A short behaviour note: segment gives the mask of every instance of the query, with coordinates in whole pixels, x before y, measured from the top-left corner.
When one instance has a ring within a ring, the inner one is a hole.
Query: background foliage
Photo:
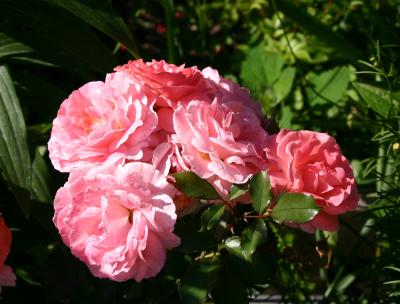
[[[395,303],[400,297],[400,199],[399,169],[400,165],[399,92],[400,1],[298,0],[208,1],[204,0],[116,1],[96,0],[1,0],[0,5],[0,148],[1,195],[0,209],[13,232],[14,240],[8,262],[15,269],[18,279],[16,288],[5,288],[2,295],[4,304],[37,300],[47,303],[200,303],[206,301],[218,303],[245,303],[256,294],[281,295],[284,301],[309,302],[313,299],[339,303]],[[200,209],[199,216],[186,216],[179,221],[176,231],[185,240],[179,249],[169,253],[167,265],[158,277],[138,284],[132,281],[117,283],[92,277],[84,265],[71,255],[60,239],[52,223],[52,202],[56,189],[65,182],[66,176],[55,171],[50,165],[46,148],[52,121],[61,102],[73,90],[89,81],[100,80],[117,65],[138,56],[147,59],[165,59],[172,63],[215,67],[224,75],[251,89],[252,95],[260,101],[266,114],[275,117],[280,127],[323,131],[335,136],[354,168],[362,198],[358,211],[341,218],[341,230],[337,233],[318,232],[315,236],[258,219],[242,219],[251,206],[244,206],[234,213],[221,206]]]

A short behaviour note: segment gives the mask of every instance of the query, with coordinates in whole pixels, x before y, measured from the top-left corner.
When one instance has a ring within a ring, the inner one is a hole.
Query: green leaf
[[[290,106],[284,106],[282,109],[282,114],[279,123],[279,127],[282,128],[291,128],[291,122],[294,115],[293,114],[291,110]]]
[[[52,201],[52,196],[51,191],[49,185],[50,181],[50,177],[48,167],[41,154],[36,148],[35,157],[32,164],[32,179],[31,186],[32,198],[37,201],[49,203]]]
[[[251,49],[248,54],[245,61],[242,63],[240,76],[246,86],[255,91],[262,96],[266,87],[271,87],[280,77],[281,71],[283,67],[284,63],[282,55],[277,53],[266,52],[264,48],[264,44],[261,44],[256,47]]]
[[[394,284],[395,285],[400,284],[400,280],[392,280],[394,281],[389,281],[382,283],[385,285],[393,285]]]
[[[69,12],[63,9],[39,0],[27,0],[23,1],[3,0],[0,3],[0,27],[7,36],[33,49],[35,53],[42,59],[55,63],[71,70],[86,69],[102,73],[106,73],[112,70],[118,64],[108,47],[93,33],[89,26],[73,15]]]
[[[189,171],[185,172],[181,172],[173,174],[176,181],[177,186],[179,190],[188,196],[194,198],[212,200],[221,199],[219,195],[210,183],[202,179],[194,173]]]
[[[0,32],[0,58],[13,55],[17,55],[24,54],[32,52],[32,49],[24,44],[13,39],[5,34]]]
[[[24,119],[16,93],[6,66],[0,66],[0,169],[2,177],[7,181],[14,192],[26,216],[29,216],[29,204],[26,199],[26,193],[22,194],[24,189],[29,191],[31,180],[31,165],[29,151],[26,140],[26,129]]]
[[[208,230],[209,230],[215,227],[219,222],[225,210],[225,205],[223,204],[216,204],[218,205],[213,205],[208,208],[202,213],[201,218],[202,226],[203,226]]]
[[[316,36],[316,37],[327,45],[335,49],[345,57],[353,61],[357,61],[359,59],[363,57],[360,51],[356,48],[339,34],[335,32],[328,26],[324,24],[320,21],[314,17],[308,14],[305,6],[301,7],[300,5],[297,5],[295,1],[284,0],[280,0],[275,2],[278,9],[291,19],[302,27],[311,34]]]
[[[270,184],[267,172],[264,171],[257,174],[251,179],[249,184],[250,186],[249,190],[252,198],[252,205],[255,210],[260,214],[264,212],[269,203],[271,199]]]
[[[217,278],[219,271],[221,267],[221,260],[216,256],[211,258],[206,258],[202,260],[195,263],[189,271],[185,275],[182,279],[179,288],[179,292],[182,303],[187,304],[199,304],[205,302],[209,291],[212,287]]]
[[[256,219],[253,223],[243,230],[242,237],[234,236],[227,238],[224,242],[224,247],[231,253],[247,261],[251,261],[252,257],[258,246],[266,240],[267,236],[267,229],[265,223],[262,219]]]
[[[243,185],[232,185],[232,186],[229,193],[229,201],[236,199],[248,192],[249,191],[248,187],[249,188],[247,184]]]
[[[127,26],[121,17],[115,11],[111,6],[110,1],[102,0],[70,0],[66,1],[52,0],[44,0],[67,10],[92,26],[101,31],[122,44],[128,49],[135,58],[139,58],[139,55],[136,44]]]
[[[339,102],[344,95],[349,84],[350,78],[350,70],[346,67],[338,67],[324,72],[319,75],[312,75],[309,80],[312,85],[312,88],[307,88],[307,94],[310,100],[310,105],[322,105],[328,103],[335,103]]]
[[[257,248],[259,244],[265,242],[267,235],[267,229],[265,223],[262,219],[257,219],[249,226],[243,230],[242,235],[242,241],[241,243],[242,251],[246,259],[249,259],[253,254]]]
[[[280,73],[279,78],[273,85],[273,90],[275,94],[276,99],[275,104],[277,104],[287,97],[286,96],[291,92],[289,91],[291,91],[296,72],[296,68],[292,67],[287,67]]]
[[[400,98],[396,99],[396,94],[393,94],[392,99],[389,90],[383,89],[378,87],[363,83],[355,82],[357,83],[352,83],[365,102],[372,110],[383,117],[388,118],[392,108],[395,110],[393,114],[398,112]]]
[[[279,198],[277,204],[272,210],[271,216],[276,222],[281,223],[285,221],[289,221],[300,224],[305,223],[311,220],[319,213],[320,207],[315,204],[314,198],[308,195],[300,193],[283,193]]]

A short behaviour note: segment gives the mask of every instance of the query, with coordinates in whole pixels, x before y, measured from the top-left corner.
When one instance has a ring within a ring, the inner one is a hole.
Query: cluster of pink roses
[[[5,265],[5,261],[10,251],[11,244],[12,238],[12,234],[5,222],[1,214],[0,215],[0,295],[1,293],[1,287],[6,286],[10,287],[15,286],[15,282],[16,278],[14,272],[10,266]]]
[[[252,100],[247,90],[222,77],[212,68],[200,70],[195,67],[176,66],[162,61],[145,62],[137,60],[115,69],[114,73],[108,74],[104,82],[91,82],[74,91],[62,104],[55,120],[48,148],[54,167],[63,172],[71,172],[68,181],[57,193],[54,204],[55,210],[54,222],[72,253],[86,263],[94,275],[120,281],[132,278],[138,281],[155,276],[165,263],[166,250],[179,246],[180,240],[173,232],[177,216],[182,201],[190,202],[171,183],[171,174],[189,170],[209,182],[224,200],[228,200],[228,194],[233,184],[244,184],[255,174],[263,170],[268,170],[274,195],[283,191],[312,194],[322,211],[310,222],[300,225],[302,229],[310,232],[320,229],[333,231],[337,229],[337,215],[357,207],[358,196],[351,167],[333,138],[325,134],[307,131],[294,132],[286,130],[271,136],[262,127],[260,105]]]

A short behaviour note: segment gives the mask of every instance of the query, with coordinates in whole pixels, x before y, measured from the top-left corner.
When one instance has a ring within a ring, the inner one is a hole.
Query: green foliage
[[[41,202],[50,203],[53,199],[51,191],[49,186],[50,184],[50,175],[49,170],[43,156],[40,152],[39,148],[36,149],[34,159],[32,165],[32,178],[31,185],[32,197],[33,199]]]
[[[201,218],[202,225],[207,229],[205,230],[209,230],[215,227],[219,222],[224,213],[225,209],[225,205],[224,204],[220,204],[218,205],[214,205],[210,207],[205,211],[202,213]]]
[[[0,157],[0,168],[2,176],[14,193],[26,217],[29,217],[30,209],[29,197],[26,192],[30,190],[31,185],[31,165],[29,151],[26,140],[26,132],[25,123],[17,96],[11,79],[6,66],[0,66]]]
[[[399,108],[399,102],[391,91],[374,86],[368,84],[360,83],[353,83],[354,86],[357,90],[365,103],[375,112],[380,115],[384,118],[388,118],[390,114],[391,115],[396,114],[392,111]]]
[[[204,303],[207,297],[208,293],[215,281],[217,277],[219,271],[221,267],[220,259],[217,256],[215,257],[206,258],[200,261],[193,263],[193,265],[188,271],[183,278],[180,284],[179,288],[180,296],[182,303],[195,304],[199,303]]]
[[[178,189],[188,196],[194,198],[211,200],[216,199],[220,199],[219,195],[216,191],[211,184],[197,176],[194,172],[180,172],[173,175],[175,179]]]
[[[287,16],[304,28],[308,32],[316,37],[325,43],[330,47],[334,48],[344,56],[350,60],[355,61],[359,59],[362,55],[360,51],[351,44],[348,40],[344,39],[341,35],[334,31],[328,26],[319,21],[318,19],[310,15],[305,11],[304,6],[294,4],[287,0],[276,1],[275,6]],[[271,1],[275,4],[275,0]]]
[[[249,184],[249,191],[251,195],[252,199],[252,205],[255,210],[260,214],[264,212],[269,203],[271,199],[270,184],[267,172],[263,171],[255,175],[251,180]]]
[[[336,67],[336,68],[326,71],[318,75],[312,74],[309,76],[310,88],[308,88],[307,93],[311,106],[317,106],[322,104],[331,103],[335,104],[339,102],[345,94],[349,84],[350,78],[350,74],[349,70],[345,67]]]
[[[266,52],[264,44],[261,44],[249,50],[246,60],[242,64],[240,77],[243,81],[244,85],[250,89],[256,97],[261,99],[265,110],[268,111],[270,107],[275,106],[284,100],[290,92],[292,87],[296,71],[296,68],[292,67],[284,67],[285,63],[283,56],[278,53]]]
[[[243,230],[242,235],[241,248],[242,246],[242,253],[246,260],[247,260],[253,255],[259,244],[265,242],[267,238],[267,229],[265,224],[263,220],[259,219]]]
[[[315,200],[311,196],[299,193],[283,193],[279,198],[271,213],[271,216],[276,222],[281,223],[285,221],[288,221],[296,223],[305,223],[313,219],[317,215],[320,210],[320,206],[316,205]]]
[[[267,229],[265,224],[263,220],[259,219],[253,222],[253,223],[243,230],[241,237],[235,236],[230,237],[224,241],[224,247],[231,253],[251,263],[252,257],[258,246],[267,240]]]
[[[234,200],[245,194],[249,191],[249,188],[247,184],[243,185],[232,185],[232,186],[229,193],[229,200]]]
[[[26,141],[26,131],[25,124],[19,102],[7,68],[4,66],[0,66],[0,102],[1,110],[0,112],[2,116],[0,121],[1,135],[1,163],[2,177],[8,182],[14,185],[29,189],[30,181],[30,167],[31,167],[28,147]]]

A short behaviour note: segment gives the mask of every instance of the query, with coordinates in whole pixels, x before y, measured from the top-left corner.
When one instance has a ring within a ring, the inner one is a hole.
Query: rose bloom
[[[57,191],[54,204],[55,212],[53,220],[58,229],[65,244],[70,247],[73,254],[86,264],[94,275],[101,278],[107,278],[117,281],[124,281],[132,278],[137,281],[157,275],[165,263],[166,251],[179,245],[180,240],[173,232],[176,219],[175,206],[171,198],[176,194],[175,188],[167,182],[165,177],[150,164],[139,162],[131,162],[124,165],[124,156],[120,154],[113,154],[105,163],[95,166],[85,166],[72,170],[67,183]]]
[[[12,238],[12,234],[5,222],[3,218],[0,213],[0,294],[1,292],[1,287],[4,286],[12,287],[16,285],[15,284],[16,277],[11,267],[4,264],[10,250]]]
[[[311,233],[318,229],[330,231],[338,230],[338,215],[355,209],[358,204],[359,198],[352,169],[350,163],[343,155],[335,139],[324,133],[308,131],[296,131],[282,130],[281,132],[268,138],[265,151],[268,162],[268,169],[272,190],[275,195],[285,192],[305,193],[313,196],[316,202],[321,208],[317,216],[309,222],[304,224],[287,223]]]
[[[145,155],[148,137],[157,125],[157,115],[152,109],[154,97],[144,95],[140,87],[131,85],[124,78],[117,77],[106,84],[102,82],[90,82],[72,93],[61,105],[56,118],[53,122],[53,128],[48,146],[50,159],[57,170],[68,173],[72,168],[93,163],[99,163],[105,161],[109,155],[115,152],[124,153],[130,160],[140,160],[151,157]]]
[[[180,155],[182,145],[175,135],[177,129],[173,121],[174,112],[182,105],[186,105],[195,100],[211,104],[216,98],[220,104],[225,103],[230,104],[234,101],[242,107],[246,106],[255,112],[258,117],[255,121],[259,121],[261,114],[261,106],[250,98],[249,92],[235,83],[220,76],[217,70],[208,67],[201,71],[194,67],[177,66],[163,61],[144,62],[142,59],[129,62],[122,66],[115,68],[116,73],[108,74],[106,78],[106,84],[112,86],[111,82],[116,82],[120,88],[122,83],[126,86],[139,86],[149,96],[156,96],[156,102],[154,107],[158,120],[157,129],[150,135],[147,155],[152,154],[151,163],[166,174],[188,169]],[[228,187],[226,182],[222,188]],[[143,158],[147,163],[149,158]]]
[[[178,66],[168,63],[163,60],[159,61],[153,60],[150,62],[145,62],[141,59],[130,61],[126,64],[115,68],[115,71],[124,75],[124,77],[130,78],[132,82],[141,86],[152,94],[158,96],[156,103],[158,106],[176,108],[179,102],[195,99],[203,99],[212,100],[213,87],[210,82],[205,79],[201,72],[195,67],[186,67],[183,65]],[[115,77],[115,73],[108,77]]]
[[[233,101],[220,104],[216,98],[212,104],[202,101],[193,100],[186,105],[182,104],[174,114],[173,121],[176,134],[176,141],[182,145],[182,167],[186,166],[202,178],[208,180],[225,200],[232,184],[241,184],[247,182],[251,176],[265,168],[265,162],[262,156],[267,134],[262,127],[259,119],[254,111],[241,102]]]
[[[161,108],[162,113],[156,112],[163,118],[163,122],[167,122],[169,118],[172,118],[171,109],[167,110],[163,108],[171,108],[175,111],[180,103],[187,103],[193,100],[200,100],[212,103],[215,98],[218,98],[220,102],[236,100],[244,103],[255,110],[261,118],[261,105],[252,100],[248,91],[231,81],[220,76],[217,70],[208,67],[200,71],[196,66],[186,67],[183,65],[178,66],[168,63],[163,60],[159,61],[153,60],[150,62],[145,62],[141,59],[130,61],[126,64],[115,68],[116,73],[108,74],[106,81],[116,77],[122,77],[126,79],[130,79],[131,83],[139,85],[145,89],[149,94],[157,96],[156,106]],[[167,123],[172,125],[172,120]]]

